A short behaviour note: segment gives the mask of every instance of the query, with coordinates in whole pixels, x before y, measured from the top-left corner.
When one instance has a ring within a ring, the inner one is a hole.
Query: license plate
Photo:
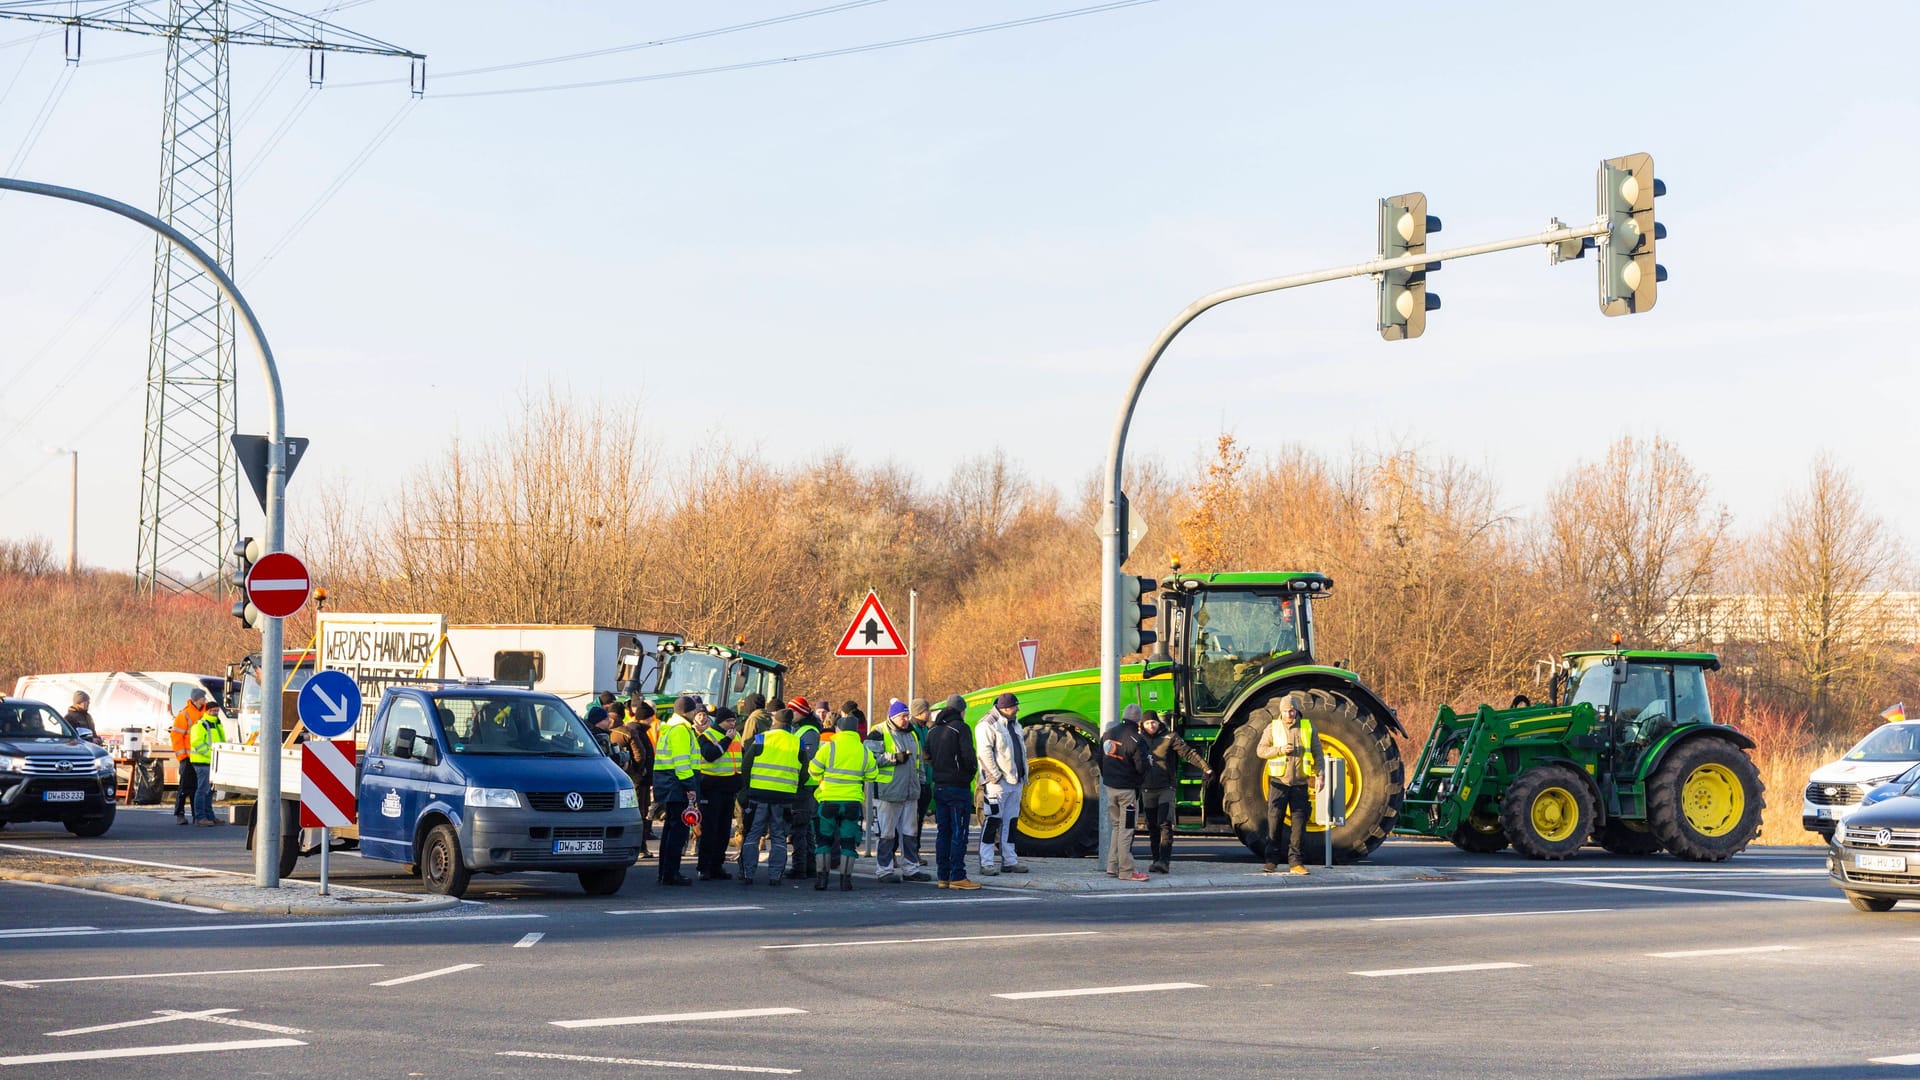
[[[77,790],[48,790],[43,795],[44,801],[53,802],[73,802],[84,801],[86,792]]]
[[[1816,819],[1831,819],[1834,815],[1834,811],[1829,808],[1816,808],[1815,813]]]
[[[580,840],[555,840],[553,849],[555,854],[604,854],[604,841],[600,839],[582,839]]]
[[[1856,867],[1863,870],[1902,872],[1906,870],[1906,860],[1903,856],[1893,855],[1856,854],[1855,859]]]

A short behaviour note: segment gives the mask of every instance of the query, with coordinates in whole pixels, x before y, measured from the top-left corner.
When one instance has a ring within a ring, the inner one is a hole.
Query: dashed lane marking
[[[1875,1064],[1904,1066],[1920,1065],[1920,1053],[1874,1058],[1869,1062]]]
[[[1023,1000],[1137,993],[1189,989],[1204,989],[1206,985],[1184,982],[1160,983],[1007,993],[993,994],[994,997],[1009,1000]]]
[[[1349,972],[1352,974],[1367,977],[1385,977],[1527,968],[1532,965],[1512,962],[1491,962],[1483,963],[1410,968],[1369,970]]]
[[[1650,957],[1672,959],[1770,953],[1801,950],[1799,945],[1768,945],[1659,952],[1644,954]]]
[[[1609,912],[1616,909],[1602,908],[1587,908],[1585,909],[1570,909],[1485,912],[1383,917],[1373,917],[1368,921],[1387,922],[1445,920],[1480,918],[1505,918]]]
[[[438,916],[434,915],[348,918],[299,922],[199,924],[175,926],[96,929],[91,927],[61,927],[27,928],[5,932],[1,936],[13,938],[156,934],[283,929],[297,926],[302,931],[387,923],[419,923],[457,925],[468,922],[548,918],[542,913]]]
[[[691,1070],[790,1075],[800,1073],[800,1069],[723,1064],[609,1057],[523,1051],[501,1051],[496,1055],[582,1063],[614,1064]]]
[[[355,964],[317,965],[269,968],[186,971],[32,979],[0,981],[0,986],[29,989],[43,985],[82,982],[135,980],[316,971],[374,968],[384,966],[378,963],[357,963]]]
[[[483,965],[477,963],[455,965],[407,976],[376,982],[370,985],[376,987],[389,987],[407,984],[477,968]]]
[[[990,941],[1003,940],[1096,936],[1102,933],[1097,931],[1072,931],[1068,932],[1054,932],[938,937],[903,939],[877,939],[769,945],[759,946],[763,950],[782,950],[905,944]]]
[[[544,938],[545,934],[541,932],[533,932],[525,935],[515,943],[514,948],[530,948]]]
[[[75,933],[96,932],[97,928],[83,925],[36,928],[19,928],[0,930],[0,938],[43,936],[58,933]]]
[[[1839,896],[1811,896],[1732,890],[1723,890],[1642,884],[1581,878],[1563,877],[1542,879],[1554,883],[1585,887],[1658,892],[1666,893],[1752,899],[1844,904],[1848,902],[1846,898]]]
[[[304,1046],[308,1044],[296,1039],[280,1038],[122,1048],[0,1057],[0,1066],[23,1065],[216,1052],[238,1050]]]
[[[663,1023],[751,1018],[786,1015],[804,1015],[806,1010],[787,1007],[677,1013],[549,1021],[551,1025],[569,1029]]]
[[[606,911],[610,915],[686,914],[705,914],[715,912],[736,912],[765,910],[762,905],[724,905],[705,907],[669,907],[638,909],[621,909]]]

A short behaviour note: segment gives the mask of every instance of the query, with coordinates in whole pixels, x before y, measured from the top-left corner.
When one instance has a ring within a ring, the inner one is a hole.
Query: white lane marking
[[[193,1012],[186,1012],[175,1010],[157,1010],[155,1016],[128,1021],[104,1024],[45,1033],[47,1037],[62,1037],[164,1023],[190,1019],[200,1019],[238,1011],[234,1008],[215,1008]]]
[[[979,897],[902,900],[896,902],[903,905],[935,905],[1010,902],[1038,902],[1042,897],[1032,896],[984,896]]]
[[[411,983],[444,975],[456,973],[480,967],[479,963],[466,963],[378,982],[369,985],[376,987],[391,987]]]
[[[1602,908],[1588,908],[1584,909],[1566,909],[1445,914],[1410,916],[1380,917],[1369,918],[1369,921],[1384,922],[1446,920],[1480,918],[1500,918],[1609,912],[1616,909]]]
[[[36,928],[17,928],[0,930],[0,938],[37,936],[56,933],[88,932],[98,930],[94,926],[67,926]]]
[[[16,844],[0,843],[0,849],[4,849],[55,855],[87,860],[241,877],[253,877],[253,872],[228,871],[220,869],[109,856],[80,851],[72,851]],[[350,891],[404,897],[412,894],[374,888],[336,883],[331,886],[335,890]],[[339,854],[359,854],[356,852],[343,852]]]
[[[1225,888],[1155,890],[1149,891],[1075,892],[1064,895],[1084,900],[1143,899],[1176,900],[1187,897],[1212,896],[1230,896],[1272,898],[1284,897],[1291,898],[1310,897],[1332,892],[1369,891],[1505,884],[1512,884],[1515,878],[1503,877],[1430,881],[1392,882],[1385,883],[1314,886],[1279,886],[1250,883],[1246,886]]]
[[[45,882],[11,880],[10,883],[71,893],[75,893],[183,911],[203,915],[213,915],[222,913],[207,908],[143,897],[138,897],[96,890],[85,889]]]
[[[1734,947],[1646,953],[1649,957],[1674,959],[1685,958],[1783,952],[1800,950],[1801,946],[1783,945],[1766,945],[1762,946]]]
[[[1204,984],[1181,982],[1143,984],[1056,990],[993,994],[994,997],[1010,1000],[1022,1000],[1152,992],[1171,990],[1206,988]]]
[[[357,963],[351,964],[297,966],[292,967],[165,972],[75,977],[43,978],[7,981],[0,981],[0,986],[29,989],[48,984],[102,981],[113,981],[270,973],[338,970],[382,967],[381,963]]]
[[[610,915],[682,914],[705,914],[711,912],[736,912],[765,910],[762,905],[726,905],[706,907],[673,907],[638,909],[622,909],[606,911]]]
[[[1889,1065],[1920,1065],[1920,1053],[1875,1058],[1871,1059],[1869,1063]]]
[[[1545,880],[1560,884],[1588,887],[1741,898],[1807,902],[1848,903],[1846,898],[1838,896],[1809,896],[1730,890],[1722,890],[1649,885],[1578,878],[1554,878]]]
[[[964,942],[1086,936],[1095,936],[1101,933],[1096,931],[1060,932],[916,938],[910,939],[880,939],[828,942],[770,945],[759,946],[763,950],[811,949],[816,948],[949,942]]]
[[[787,1007],[660,1014],[550,1021],[551,1025],[569,1029],[710,1020],[732,1019],[805,1014],[806,1010]]]
[[[1484,963],[1411,968],[1369,970],[1349,972],[1351,974],[1368,977],[1383,977],[1428,974],[1526,968],[1532,965],[1509,962],[1491,962]]]
[[[723,1064],[623,1058],[523,1051],[499,1051],[496,1056],[505,1056],[574,1062],[631,1065],[691,1070],[737,1072],[790,1075],[800,1073],[799,1069],[765,1067]]]
[[[539,942],[545,936],[543,932],[532,932],[523,936],[513,947],[518,948],[530,948]]]
[[[370,917],[289,922],[259,923],[205,924],[179,926],[113,928],[105,929],[83,928],[41,928],[20,931],[6,935],[15,938],[155,934],[297,928],[305,930],[387,923],[433,923],[453,925],[471,921],[489,921],[523,919],[545,919],[545,914],[491,914],[487,915]],[[216,911],[209,914],[225,914]]]
[[[309,1034],[308,1030],[239,1019],[215,1014],[236,1011],[231,1009],[209,1010],[205,1014],[180,1013],[176,1010],[160,1010],[166,1014],[186,1019],[196,1019],[211,1023],[290,1035]]]
[[[37,1064],[215,1052],[235,1050],[304,1046],[308,1044],[296,1039],[281,1038],[237,1041],[120,1048],[114,1049],[0,1057],[0,1066]]]

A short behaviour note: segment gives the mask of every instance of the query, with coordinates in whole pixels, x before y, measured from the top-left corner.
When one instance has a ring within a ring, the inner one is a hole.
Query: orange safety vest
[[[183,761],[188,760],[190,752],[190,733],[193,726],[201,717],[189,715],[194,711],[190,702],[174,717],[170,731],[171,747],[177,760]],[[203,710],[200,715],[205,715]]]

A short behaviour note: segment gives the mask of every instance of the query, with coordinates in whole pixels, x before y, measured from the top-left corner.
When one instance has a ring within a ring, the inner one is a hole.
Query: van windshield
[[[487,696],[483,695],[437,695],[432,699],[452,753],[478,755],[588,757],[601,753],[582,722],[560,699],[542,695]]]

